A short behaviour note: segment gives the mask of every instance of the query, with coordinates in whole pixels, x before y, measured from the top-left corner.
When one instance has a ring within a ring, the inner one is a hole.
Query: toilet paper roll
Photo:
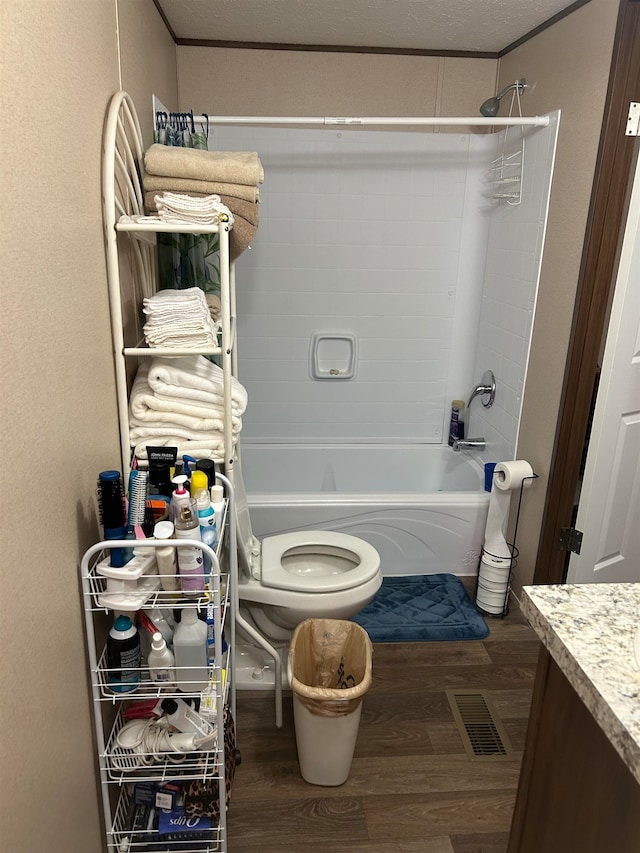
[[[500,560],[511,560],[511,551],[506,541],[505,534],[510,510],[511,492],[520,487],[527,477],[533,477],[533,471],[530,464],[522,459],[500,463],[495,467],[486,526],[483,550],[489,555]]]
[[[515,460],[513,461],[500,463],[495,467],[494,472],[493,483],[496,488],[502,491],[511,491],[520,488],[523,482],[527,488],[532,480],[527,478],[533,478],[534,474],[532,467],[526,460]]]

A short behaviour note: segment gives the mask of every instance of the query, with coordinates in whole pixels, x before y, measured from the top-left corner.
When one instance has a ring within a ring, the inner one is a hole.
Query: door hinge
[[[625,135],[630,136],[640,136],[640,102],[630,102],[629,112],[626,126]]]
[[[580,554],[583,536],[583,532],[573,528],[563,528],[560,530],[559,545],[560,550],[574,552],[572,553]]]

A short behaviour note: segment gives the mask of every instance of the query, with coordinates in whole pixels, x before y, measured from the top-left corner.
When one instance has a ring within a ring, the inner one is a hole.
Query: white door
[[[580,496],[576,526],[583,534],[581,554],[571,554],[567,583],[640,581],[640,157],[638,159],[620,256],[616,285],[592,427],[582,491]]]

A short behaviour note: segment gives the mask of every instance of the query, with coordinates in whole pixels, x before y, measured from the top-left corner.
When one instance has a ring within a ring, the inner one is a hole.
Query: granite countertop
[[[634,654],[634,637],[640,623],[640,583],[540,585],[524,587],[520,604],[521,609],[551,655],[640,784],[640,668]]]

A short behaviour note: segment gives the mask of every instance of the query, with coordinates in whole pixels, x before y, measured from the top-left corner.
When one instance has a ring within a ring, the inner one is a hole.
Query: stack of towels
[[[264,181],[264,171],[256,152],[226,152],[166,146],[156,143],[145,152],[144,159],[145,174],[143,179],[145,192],[145,204],[149,213],[155,213],[160,205],[164,205],[163,197],[170,193],[187,195],[193,199],[214,195],[232,213],[234,221],[230,237],[230,257],[234,261],[250,243],[256,234],[259,220],[258,210],[259,196],[258,185]]]
[[[168,288],[143,299],[143,311],[147,318],[143,330],[146,342],[149,347],[204,347],[217,345],[219,324],[213,322],[205,294],[199,287],[177,290]]]
[[[234,222],[234,218],[229,208],[221,202],[220,196],[214,194],[194,197],[188,195],[169,192],[164,192],[159,195],[155,195],[154,199],[158,216],[164,221],[169,223],[184,222],[207,226],[217,224],[222,221],[226,221],[232,226]]]
[[[177,447],[179,455],[208,456],[218,461],[224,460],[224,387],[222,370],[200,354],[172,359],[158,357],[141,365],[134,381],[129,402],[130,442],[138,459],[147,459],[147,445]],[[247,392],[234,377],[231,384],[232,444],[236,443],[242,427],[241,417],[247,406]]]

